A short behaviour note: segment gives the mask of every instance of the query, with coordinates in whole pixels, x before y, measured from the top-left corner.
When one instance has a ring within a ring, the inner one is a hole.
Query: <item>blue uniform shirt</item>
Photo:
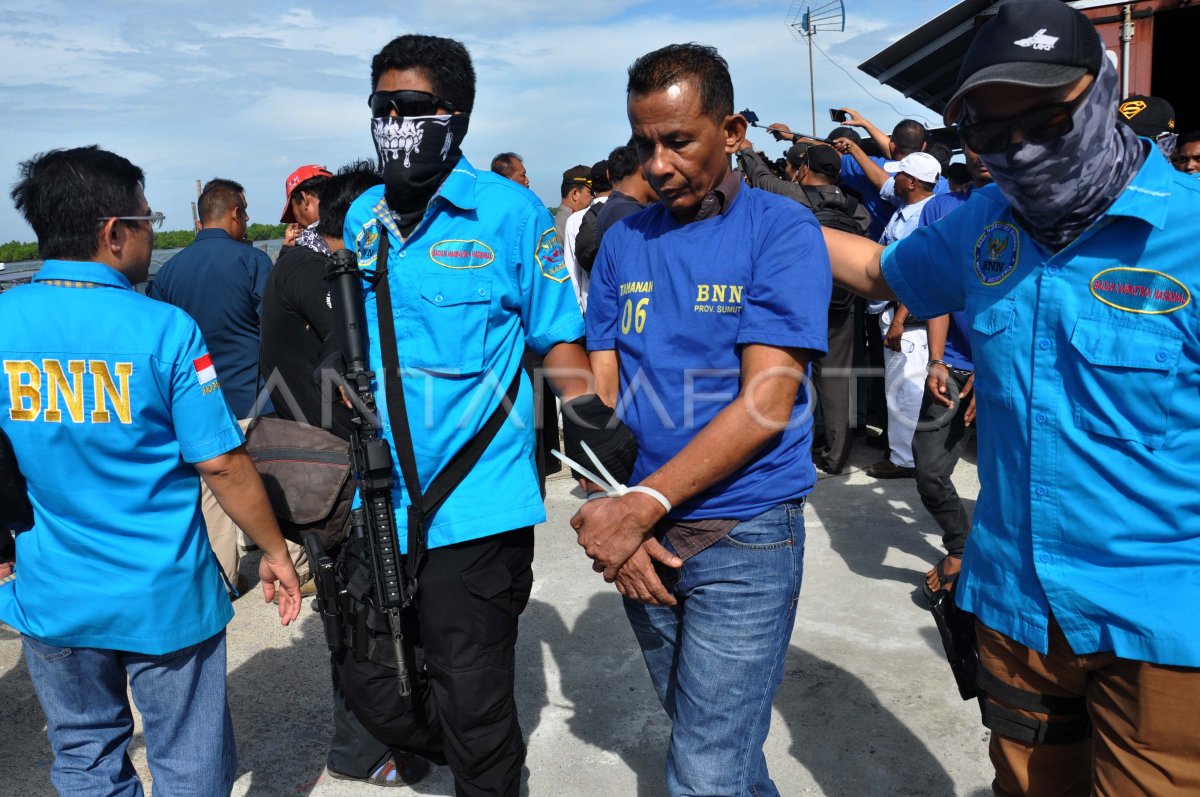
[[[224,229],[208,228],[198,231],[195,242],[167,261],[156,274],[147,295],[181,308],[196,321],[210,349],[225,397],[237,418],[251,417],[256,397],[259,376],[258,363],[262,296],[272,263],[264,252],[246,243],[233,240]],[[261,412],[270,412],[272,408],[268,401]]]
[[[5,373],[0,388],[0,425],[11,439],[27,484],[36,522],[31,530],[17,536],[17,578],[0,588],[0,618],[27,635],[56,646],[78,646],[161,654],[201,642],[222,630],[233,615],[220,571],[207,539],[199,507],[199,475],[191,463],[208,460],[241,445],[243,437],[224,400],[197,325],[182,310],[137,294],[123,275],[100,263],[47,261],[30,284],[0,294],[0,358]]]
[[[386,204],[383,185],[370,189],[354,202],[345,221],[345,245],[356,252],[360,268],[376,270],[380,235],[389,235],[388,279],[413,446],[423,491],[482,427],[520,368],[525,346],[544,354],[557,344],[583,337],[583,320],[569,278],[553,219],[531,191],[491,172],[477,172],[464,157],[440,187],[424,217],[406,241],[402,239]],[[511,415],[474,468],[440,508],[428,530],[427,545],[432,548],[484,537],[546,520],[534,459],[535,432],[531,382],[522,374],[519,395]],[[382,375],[376,296],[370,289],[365,300],[371,369]],[[405,507],[409,505],[393,444],[395,487],[393,494],[402,549],[407,547]],[[382,380],[377,380],[375,392],[385,437],[394,440]]]
[[[605,235],[593,270],[587,321],[589,350],[615,350],[619,357],[619,409],[638,440],[639,451],[630,485],[641,481],[672,458],[739,394],[742,346],[752,344],[809,349],[818,357],[826,352],[831,273],[821,231],[811,211],[790,199],[743,185],[723,214],[681,226],[661,203],[618,222]],[[801,387],[788,427],[735,473],[672,510],[671,518],[747,520],[778,504],[808,494],[816,481],[810,452],[812,421],[807,391]]]
[[[964,308],[969,322],[978,396],[980,495],[956,593],[958,603],[991,628],[1045,653],[1051,612],[1077,654],[1111,650],[1121,657],[1167,665],[1200,667],[1200,491],[1196,486],[1200,430],[1200,319],[1194,294],[1200,286],[1200,249],[1194,231],[1200,212],[1200,183],[1175,171],[1153,146],[1143,167],[1102,218],[1063,251],[1052,255],[1022,230],[1000,193],[980,190],[948,220],[921,229],[884,252],[882,273],[901,299],[919,315],[932,316]]]
[[[942,358],[952,367],[967,371],[973,370],[973,364],[968,333],[969,326],[964,315],[960,310],[950,314],[950,320]],[[923,207],[919,220],[919,226],[927,226],[939,221],[964,204],[976,189],[970,187],[964,192],[948,192],[933,196]],[[994,187],[988,187],[986,191],[999,191]]]

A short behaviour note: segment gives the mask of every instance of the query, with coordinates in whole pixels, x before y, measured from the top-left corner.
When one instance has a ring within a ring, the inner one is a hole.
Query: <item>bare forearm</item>
[[[546,376],[556,395],[564,402],[595,391],[594,381],[588,355],[585,349],[579,343],[561,343],[554,346],[545,357],[543,364]]]
[[[929,319],[926,323],[929,355],[929,360],[943,360],[945,351],[945,344],[949,327],[949,316],[944,315]]]
[[[834,281],[856,294],[872,299],[893,300],[897,297],[883,278],[880,263],[880,256],[884,247],[861,236],[822,227],[830,259]]]
[[[891,141],[890,136],[885,133],[868,121],[863,120],[863,128],[882,151],[885,155],[890,151]]]
[[[286,557],[286,546],[259,475],[250,457],[243,446],[229,453],[196,465],[197,469],[222,508],[239,528],[244,532],[267,554]]]
[[[615,407],[618,399],[619,379],[619,359],[615,350],[593,351],[589,356],[592,370],[596,383],[596,392],[600,399],[609,407]]]

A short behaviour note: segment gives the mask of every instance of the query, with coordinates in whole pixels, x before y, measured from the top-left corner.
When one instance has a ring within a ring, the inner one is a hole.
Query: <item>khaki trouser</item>
[[[244,535],[220,506],[206,483],[201,478],[201,509],[207,529],[210,545],[217,557],[221,568],[230,584],[237,585],[240,562],[243,549],[249,543]],[[288,552],[302,585],[311,578],[306,552],[303,546],[287,541]],[[243,431],[248,427],[249,419],[238,421]]]
[[[1136,797],[1170,797],[1200,794],[1200,669],[1164,666],[1116,657],[1113,653],[1073,654],[1057,622],[1051,621],[1048,655],[1040,654],[978,623],[977,627],[980,664],[1002,681],[1023,690],[1055,696],[1083,698],[1092,724],[1092,736],[1066,745],[1034,745],[1018,742],[993,732],[989,751],[996,773],[992,791],[999,797]],[[1073,719],[1057,714],[1049,721]]]

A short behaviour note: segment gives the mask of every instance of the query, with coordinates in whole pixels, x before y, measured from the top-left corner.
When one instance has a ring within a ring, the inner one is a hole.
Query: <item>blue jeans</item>
[[[624,604],[659,698],[673,722],[666,762],[666,781],[671,797],[699,796],[712,797],[777,797],[779,793],[768,774],[763,748],[769,729],[773,699],[781,682],[802,577],[804,540],[803,502],[781,504],[739,525],[725,538],[687,560],[679,571],[662,568],[660,574],[679,602],[675,607],[650,606],[626,599]]]
[[[236,772],[236,756],[231,719],[226,698],[226,648],[224,631],[203,642],[161,656],[102,649],[57,647],[23,635],[24,656],[47,721],[47,734],[55,755],[50,778],[59,794],[83,797],[140,797],[144,791],[126,751],[135,727],[126,692],[127,684],[141,713],[149,767],[153,777],[155,797],[195,796],[200,797],[228,797]]]

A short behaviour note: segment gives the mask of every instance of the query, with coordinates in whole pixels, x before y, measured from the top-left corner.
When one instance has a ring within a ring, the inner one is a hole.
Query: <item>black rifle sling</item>
[[[409,577],[416,579],[425,551],[425,526],[449,496],[465,478],[479,460],[505,421],[515,403],[519,389],[522,369],[518,368],[503,398],[475,437],[454,455],[443,470],[432,481],[426,491],[422,493],[404,394],[388,277],[389,238],[386,231],[381,231],[377,262],[383,265],[375,285],[380,347],[383,362],[386,403],[393,430],[393,441],[405,487],[411,501],[407,521]]]

